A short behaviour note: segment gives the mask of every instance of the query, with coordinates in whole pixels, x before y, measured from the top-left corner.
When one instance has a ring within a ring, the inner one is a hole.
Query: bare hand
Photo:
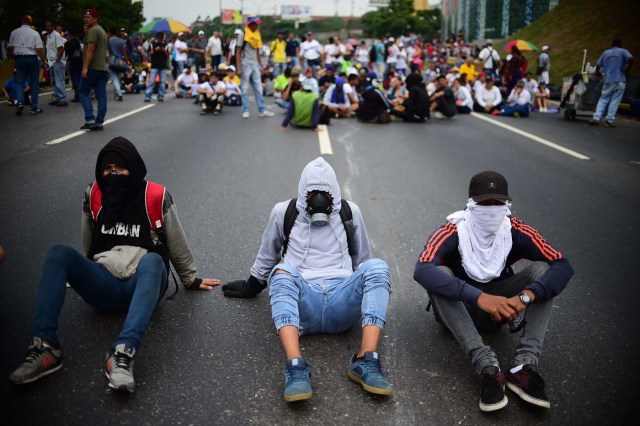
[[[318,127],[313,130],[317,133],[323,132],[323,129]]]
[[[81,73],[81,77],[86,78],[87,78],[88,72],[88,70],[83,68],[82,72]]]
[[[239,77],[243,76],[242,75],[242,73],[241,68],[238,67],[236,71],[236,75]]]
[[[522,303],[518,294],[514,296],[508,299],[511,303],[511,304],[516,310],[519,313],[523,311],[528,307]]]
[[[213,290],[214,285],[215,286],[220,285],[221,281],[217,279],[205,278],[203,278],[201,283],[199,287],[200,290],[204,290],[209,291]]]
[[[516,303],[510,299],[500,296],[496,296],[485,293],[481,293],[477,301],[477,307],[489,314],[494,321],[499,322],[510,321],[514,319],[517,314]]]
[[[286,127],[281,125],[281,127],[280,125],[278,129],[280,132],[284,132],[286,129]]]

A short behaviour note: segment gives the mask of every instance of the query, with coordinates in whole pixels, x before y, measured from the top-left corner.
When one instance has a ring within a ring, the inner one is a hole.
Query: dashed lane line
[[[155,104],[149,104],[121,115],[115,117],[105,121],[104,125],[110,124],[114,122],[146,110],[155,106]],[[45,145],[55,145],[84,134],[88,131],[86,130],[80,130],[59,138],[53,140],[45,143]]]
[[[487,122],[507,130],[525,137],[536,142],[557,150],[580,160],[590,160],[591,158],[578,152],[577,152],[548,140],[501,122],[478,113],[472,112],[471,115],[476,118]]]

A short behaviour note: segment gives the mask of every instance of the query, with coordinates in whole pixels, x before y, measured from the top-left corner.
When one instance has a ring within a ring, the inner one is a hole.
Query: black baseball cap
[[[508,184],[505,178],[500,173],[493,171],[484,171],[477,174],[472,177],[469,186],[469,197],[473,199],[476,202],[480,202],[493,199],[509,201],[511,200],[508,194]]]

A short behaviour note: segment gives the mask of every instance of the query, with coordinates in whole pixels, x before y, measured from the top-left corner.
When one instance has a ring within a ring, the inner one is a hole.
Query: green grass
[[[544,16],[527,27],[517,32],[497,45],[503,56],[508,54],[501,49],[510,39],[526,39],[540,48],[546,44],[551,47],[550,54],[552,64],[551,73],[551,83],[561,85],[563,77],[569,77],[578,72],[582,63],[583,50],[587,49],[587,61],[595,64],[602,52],[611,47],[611,41],[617,37],[622,39],[624,48],[630,51],[636,60],[636,64],[631,71],[631,75],[640,76],[640,65],[637,60],[640,50],[640,0],[561,0],[560,4]],[[537,61],[538,52],[524,52],[529,62],[529,71],[535,72]]]

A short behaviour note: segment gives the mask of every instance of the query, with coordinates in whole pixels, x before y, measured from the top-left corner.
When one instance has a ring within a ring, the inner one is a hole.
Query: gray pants
[[[439,296],[430,294],[433,303],[436,316],[452,333],[458,341],[467,355],[470,356],[476,372],[480,374],[484,368],[490,365],[499,365],[496,355],[490,347],[484,344],[479,332],[498,328],[505,324],[494,322],[489,315],[476,306]],[[552,311],[552,299],[544,301],[537,300],[529,306],[525,312],[527,322],[525,326],[512,365],[527,364],[537,365],[539,356],[542,350],[545,335]],[[503,280],[487,283],[483,290],[487,294],[507,297],[511,297],[518,294],[548,270],[549,266],[546,262],[532,262],[529,266],[513,276]],[[442,270],[452,275],[452,271],[445,266],[439,266]]]

